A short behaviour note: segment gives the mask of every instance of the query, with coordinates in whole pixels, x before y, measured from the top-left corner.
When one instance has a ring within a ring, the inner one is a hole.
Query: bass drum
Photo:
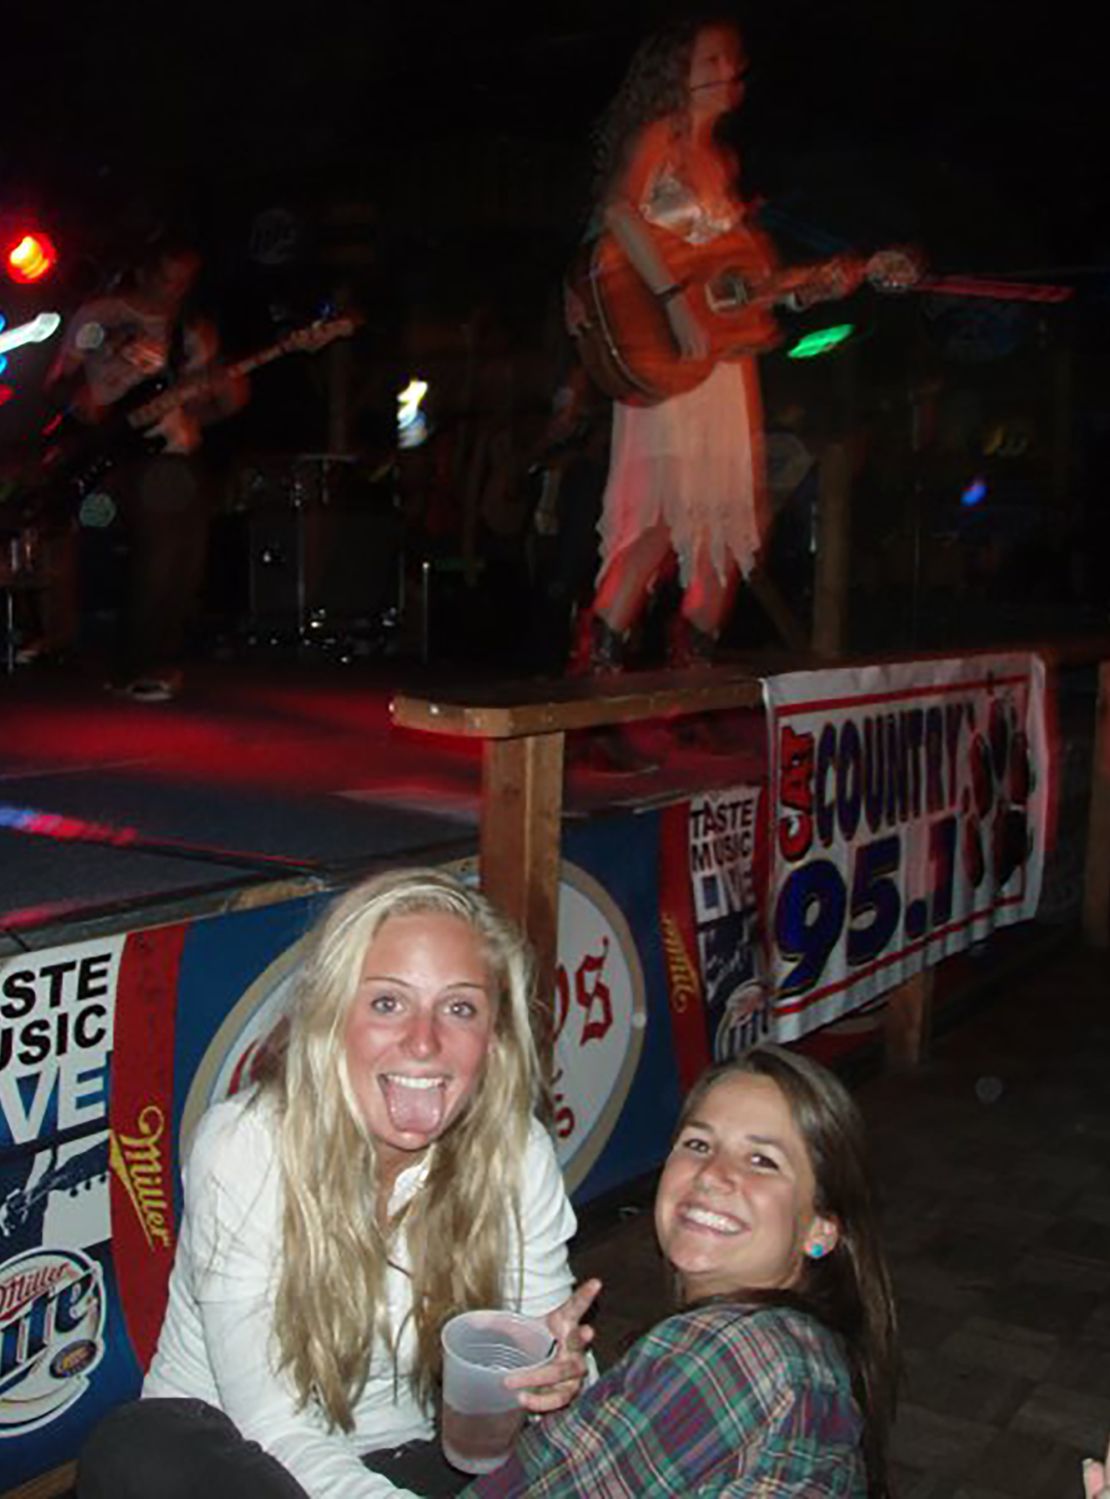
[[[305,631],[309,624],[355,633],[381,634],[398,613],[403,531],[391,484],[373,483],[354,458],[327,454],[307,454],[250,465],[240,478],[241,516],[239,545],[246,549],[245,624],[249,632],[286,635]]]

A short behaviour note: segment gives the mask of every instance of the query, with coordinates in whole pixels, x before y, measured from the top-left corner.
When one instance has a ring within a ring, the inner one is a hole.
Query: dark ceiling
[[[291,10],[244,0],[157,8],[125,2],[67,7],[8,25],[5,144],[0,149],[0,193],[80,200],[82,213],[114,213],[135,183],[148,194],[216,201],[342,180],[372,198],[376,180],[423,139],[472,137],[487,132],[563,143],[587,160],[589,127],[621,75],[633,45],[655,14],[684,8],[615,0],[554,4],[410,0],[392,7],[346,0]],[[908,234],[940,249],[943,260],[1028,270],[1030,258],[1057,266],[1099,260],[1110,230],[1104,164],[1108,136],[1100,57],[1067,5],[1029,18],[992,0],[907,5],[891,0],[778,0],[741,9],[753,65],[749,99],[739,126],[747,186],[798,219],[852,238]]]

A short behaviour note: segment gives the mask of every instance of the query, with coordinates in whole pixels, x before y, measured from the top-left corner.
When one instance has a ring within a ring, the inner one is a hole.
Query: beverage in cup
[[[505,1374],[544,1365],[555,1355],[556,1341],[544,1322],[508,1311],[486,1310],[463,1313],[446,1323],[441,1334],[444,1357],[441,1442],[447,1462],[464,1472],[475,1474],[490,1472],[506,1459],[526,1414],[518,1402],[518,1392],[504,1388]]]

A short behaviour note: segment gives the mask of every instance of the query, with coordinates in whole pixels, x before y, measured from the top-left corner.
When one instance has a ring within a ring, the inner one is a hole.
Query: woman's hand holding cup
[[[581,1321],[601,1290],[601,1280],[591,1279],[576,1288],[570,1297],[543,1320],[557,1341],[556,1356],[539,1368],[508,1375],[504,1381],[506,1388],[516,1391],[521,1405],[533,1414],[549,1413],[565,1407],[579,1394],[588,1372],[585,1350],[593,1340],[594,1329]]]

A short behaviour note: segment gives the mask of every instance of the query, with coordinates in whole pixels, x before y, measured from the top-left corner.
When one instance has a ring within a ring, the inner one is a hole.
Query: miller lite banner
[[[113,936],[15,957],[0,965],[0,1474],[14,1470],[4,1461],[13,1441],[52,1427],[68,1431],[106,1356],[109,1294],[109,1076],[123,937]]]
[[[1045,850],[1049,775],[1043,663],[1032,655],[1016,654],[789,674],[766,681],[771,810],[767,931],[777,1040],[792,1040],[841,1016],[1003,926],[1032,918],[1037,910]]]
[[[180,1209],[180,1128],[196,1054],[205,1052],[244,978],[299,933],[323,900],[317,896],[254,911],[108,936],[0,959],[0,1493],[74,1458],[90,1428],[111,1407],[136,1395],[161,1325]]]

